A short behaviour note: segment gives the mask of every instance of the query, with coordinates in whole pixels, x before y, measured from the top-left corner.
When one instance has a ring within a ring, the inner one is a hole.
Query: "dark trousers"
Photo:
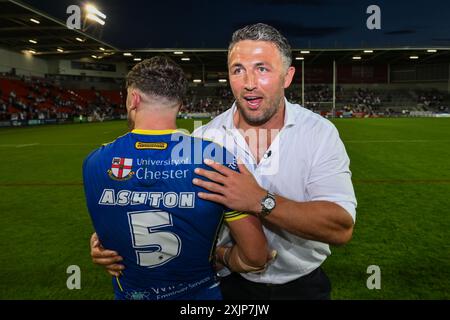
[[[263,284],[250,281],[244,278],[237,273],[233,273],[230,275],[221,279],[221,289],[224,300],[330,300],[331,284],[323,270],[319,267],[309,274],[287,283],[283,284]]]

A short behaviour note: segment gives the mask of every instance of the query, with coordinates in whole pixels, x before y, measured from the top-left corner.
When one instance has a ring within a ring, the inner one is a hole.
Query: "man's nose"
[[[251,91],[255,89],[256,87],[256,81],[255,76],[251,73],[247,73],[244,80],[245,82],[245,89],[249,91]]]

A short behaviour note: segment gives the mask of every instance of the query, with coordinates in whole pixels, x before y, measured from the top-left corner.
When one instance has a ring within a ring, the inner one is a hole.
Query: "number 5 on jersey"
[[[136,249],[137,264],[141,266],[151,268],[160,266],[175,258],[180,254],[181,248],[181,241],[178,235],[171,232],[161,231],[159,229],[173,225],[171,214],[167,212],[159,210],[151,210],[149,211],[142,211],[128,212],[130,229],[131,229],[133,247]]]

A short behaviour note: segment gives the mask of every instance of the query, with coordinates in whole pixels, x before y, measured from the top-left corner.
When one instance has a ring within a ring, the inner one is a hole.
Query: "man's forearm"
[[[231,271],[243,273],[252,272],[259,272],[264,270],[266,266],[267,260],[263,263],[255,265],[247,261],[242,253],[238,245],[234,244],[233,246],[229,247],[218,247],[216,250],[216,264],[218,263],[230,269]],[[273,257],[267,255],[268,259]]]
[[[353,228],[353,220],[349,213],[342,207],[332,202],[326,201],[297,202],[278,196],[276,196],[276,207],[270,214],[264,218],[269,225],[272,224],[302,238],[313,240],[335,245],[341,245],[346,243],[351,239]]]

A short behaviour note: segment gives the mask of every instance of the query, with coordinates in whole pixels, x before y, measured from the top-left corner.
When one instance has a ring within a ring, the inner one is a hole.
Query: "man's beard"
[[[282,97],[281,97],[277,99],[273,99],[273,100],[268,102],[269,107],[264,110],[263,110],[261,115],[252,117],[250,112],[246,112],[248,111],[240,104],[239,100],[236,100],[236,103],[240,112],[246,123],[247,123],[252,126],[260,126],[268,122],[278,110],[282,99],[284,98]]]

